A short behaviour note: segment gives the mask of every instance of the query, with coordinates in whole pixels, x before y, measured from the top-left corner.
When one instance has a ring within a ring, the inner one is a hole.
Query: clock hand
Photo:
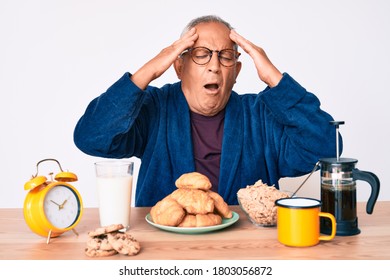
[[[67,198],[60,206],[59,204],[59,209],[63,209],[64,206],[67,201]]]
[[[49,200],[53,203],[55,204],[59,207],[59,211],[61,209],[61,205],[52,200]]]

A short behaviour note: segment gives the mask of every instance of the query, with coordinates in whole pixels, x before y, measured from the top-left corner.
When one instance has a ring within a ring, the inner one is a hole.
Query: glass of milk
[[[114,224],[122,224],[125,228],[125,230],[129,229],[130,225],[131,199],[132,194],[133,170],[134,163],[130,161],[118,160],[106,160],[106,161],[95,162],[95,167],[97,184],[97,188],[99,207],[100,224],[102,227]]]

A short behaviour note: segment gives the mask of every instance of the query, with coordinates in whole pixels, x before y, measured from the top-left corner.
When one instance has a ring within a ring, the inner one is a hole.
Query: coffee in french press
[[[336,158],[323,158],[319,160],[321,171],[321,203],[322,201],[321,211],[330,213],[334,215],[336,219],[336,235],[343,236],[355,235],[360,233],[358,226],[357,208],[356,181],[360,180],[365,181],[371,186],[371,193],[366,206],[366,213],[372,214],[374,206],[379,195],[380,183],[379,179],[374,173],[357,169],[355,166],[359,160],[351,158],[339,158],[339,125],[344,124],[342,121],[333,121],[330,123],[336,126]],[[320,227],[322,233],[327,234],[331,232],[332,227],[328,220],[321,218]]]

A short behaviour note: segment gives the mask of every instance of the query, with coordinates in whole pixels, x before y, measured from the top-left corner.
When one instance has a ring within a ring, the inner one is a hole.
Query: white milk
[[[107,226],[113,224],[123,224],[127,229],[130,225],[131,198],[132,192],[132,186],[133,176],[124,176],[122,177],[97,177],[97,187],[99,203],[99,208],[100,220],[101,226]]]

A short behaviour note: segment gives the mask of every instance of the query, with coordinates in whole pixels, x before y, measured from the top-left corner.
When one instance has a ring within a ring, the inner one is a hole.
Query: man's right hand
[[[198,35],[195,28],[192,28],[179,39],[172,44],[168,47],[163,49],[159,54],[149,61],[131,76],[131,79],[139,88],[144,89],[148,86],[150,82],[156,79],[162,75],[174,62],[180,55],[184,51],[189,48],[193,46],[195,42],[198,38]]]

